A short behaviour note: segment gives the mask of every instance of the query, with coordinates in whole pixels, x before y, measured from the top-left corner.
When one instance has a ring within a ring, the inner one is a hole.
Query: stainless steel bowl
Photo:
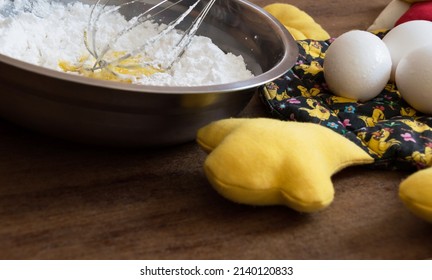
[[[59,72],[29,64],[0,54],[0,116],[23,126],[48,134],[75,141],[94,144],[125,146],[154,146],[174,144],[193,140],[198,129],[212,121],[235,116],[246,106],[259,86],[279,77],[294,65],[298,50],[295,41],[282,25],[264,10],[244,0],[219,0],[215,5],[198,32],[209,37],[224,51],[243,56],[250,70],[256,75],[252,79],[239,82],[210,86],[182,87],[144,86],[97,80]],[[58,1],[67,3],[75,1],[68,0]],[[96,1],[80,1],[88,4]]]

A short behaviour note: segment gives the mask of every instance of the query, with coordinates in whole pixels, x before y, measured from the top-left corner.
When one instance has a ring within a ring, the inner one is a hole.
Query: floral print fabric
[[[321,41],[303,40],[297,42],[300,52],[296,65],[280,78],[261,87],[259,91],[260,96],[266,108],[272,117],[288,121],[311,122],[325,126],[341,134],[361,147],[376,159],[373,167],[396,168],[401,169],[424,168],[432,165],[432,117],[417,112],[404,101],[393,83],[389,83],[383,91],[374,99],[363,103],[353,100],[333,95],[329,90],[326,85],[323,73],[323,64],[325,57],[325,52],[333,40]],[[385,33],[377,34],[382,37]]]

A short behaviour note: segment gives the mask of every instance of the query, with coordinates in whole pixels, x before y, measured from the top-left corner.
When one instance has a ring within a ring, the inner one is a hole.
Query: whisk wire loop
[[[196,0],[183,12],[176,18],[169,23],[160,28],[158,33],[152,37],[145,39],[143,43],[117,58],[110,61],[106,60],[105,57],[115,43],[123,36],[132,30],[145,22],[156,22],[157,18],[163,13],[184,1],[185,0],[168,1],[170,0],[162,0],[139,13],[139,14],[128,21],[128,25],[114,36],[106,43],[101,46],[97,47],[98,37],[98,24],[102,16],[114,13],[124,7],[139,3],[146,5],[142,0],[135,0],[129,1],[116,5],[110,5],[111,0],[98,0],[92,8],[88,22],[88,25],[84,35],[84,42],[87,49],[91,55],[95,58],[95,62],[92,68],[93,71],[104,68],[110,65],[117,65],[121,62],[131,57],[144,53],[147,47],[160,40],[170,32],[176,29],[183,20],[195,9],[202,0]],[[169,55],[167,60],[163,64],[158,61],[158,66],[164,70],[169,70],[178,59],[182,57],[205,18],[216,0],[210,0],[204,6],[188,27],[174,46],[173,50]],[[155,66],[155,61],[140,61],[140,67],[147,65]],[[130,64],[129,67],[135,67]]]

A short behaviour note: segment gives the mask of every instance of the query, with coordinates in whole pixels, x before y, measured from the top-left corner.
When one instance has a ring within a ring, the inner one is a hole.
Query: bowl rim
[[[251,78],[239,81],[221,84],[211,85],[189,86],[168,86],[146,85],[132,84],[115,81],[102,80],[78,75],[59,71],[20,60],[11,57],[0,53],[0,62],[5,63],[20,69],[63,81],[77,83],[89,86],[125,91],[132,93],[179,94],[185,93],[190,94],[220,93],[241,91],[259,87],[281,76],[294,66],[296,60],[298,55],[298,49],[295,40],[285,27],[273,16],[264,9],[246,0],[236,0],[243,5],[245,5],[259,13],[264,14],[269,20],[269,22],[278,33],[282,42],[285,47],[281,60],[269,70]]]

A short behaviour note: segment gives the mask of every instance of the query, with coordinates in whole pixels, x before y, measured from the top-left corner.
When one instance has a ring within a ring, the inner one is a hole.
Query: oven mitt
[[[379,96],[374,99],[364,103],[360,103],[347,99],[335,96],[328,90],[324,79],[322,66],[325,58],[325,52],[333,40],[298,40],[300,54],[296,65],[280,78],[263,86],[260,90],[260,95],[268,111],[274,118],[300,122],[310,122],[320,124],[338,133],[364,149],[375,160],[371,167],[404,170],[426,169],[432,165],[432,118],[427,115],[420,114],[413,109],[403,100],[394,84],[389,83]],[[426,220],[432,221],[432,171],[416,173],[401,184],[399,191],[400,198],[411,211]],[[405,13],[401,13],[401,18],[413,9],[423,18],[425,13],[418,13],[418,4],[430,4],[430,2],[412,4]],[[383,37],[386,32],[375,32],[378,36]],[[394,23],[398,22],[399,18],[394,18]],[[430,188],[430,196],[425,195]]]
[[[419,217],[427,221],[432,223],[432,168],[427,168],[416,172],[403,181],[400,185],[399,192],[399,196],[406,206],[413,213]]]
[[[397,89],[393,84],[389,84],[377,97],[367,102],[363,103],[333,95],[326,87],[322,67],[326,51],[332,40],[324,41],[303,40],[298,42],[300,52],[297,64],[282,77],[265,85],[260,89],[259,94],[269,114],[274,118],[282,120],[304,123],[315,123],[343,136],[345,140],[352,142],[362,149],[374,159],[370,167],[401,170],[414,170],[427,168],[432,165],[432,117],[418,113],[402,99]],[[399,190],[400,198],[411,211],[424,219],[432,221],[432,171],[430,172],[419,172],[412,175],[419,179],[412,180],[408,178],[401,186]],[[430,196],[423,194],[429,190]],[[310,53],[311,45],[315,51]],[[322,142],[328,141],[323,137]]]
[[[308,14],[294,6],[287,4],[274,3],[276,4],[267,5],[264,9],[277,18],[287,29],[294,38],[296,40],[312,39],[319,40],[326,40],[330,38],[330,35],[317,23]]]
[[[302,212],[312,212],[320,210],[329,205],[333,198],[333,187],[331,181],[331,175],[349,165],[367,164],[374,168],[404,169],[425,168],[432,165],[432,118],[418,113],[403,100],[393,84],[389,84],[379,96],[367,103],[358,103],[352,100],[335,96],[327,89],[324,79],[322,67],[326,51],[333,39],[320,40],[312,39],[297,40],[300,53],[296,65],[280,78],[268,83],[259,89],[259,95],[272,119],[233,119],[214,122],[198,131],[197,141],[209,154],[204,164],[206,176],[216,190],[225,197],[237,202],[255,205],[283,204]],[[412,212],[427,220],[432,220],[432,172],[420,172],[416,173],[402,183],[400,189],[400,197]],[[424,195],[431,188],[431,196]],[[286,17],[297,18],[296,13]],[[277,10],[282,13],[283,5]],[[380,37],[386,33],[377,33]]]
[[[307,123],[287,122],[273,119],[259,118],[257,119],[227,119],[213,123],[199,130],[197,140],[201,147],[210,153],[205,162],[204,170],[210,182],[217,191],[227,198],[236,202],[257,205],[286,205],[298,211],[305,212],[314,212],[327,206],[332,202],[334,193],[331,177],[334,173],[350,165],[369,163],[373,162],[373,158],[355,144],[337,133],[317,124]]]
[[[197,137],[197,141],[202,148],[209,153],[204,165],[205,174],[212,185],[221,195],[235,202],[256,205],[274,205],[283,204],[301,212],[312,212],[320,210],[329,205],[333,201],[334,193],[331,177],[334,173],[350,165],[373,163],[373,158],[361,148],[341,135],[318,124],[309,123],[289,122],[267,118],[256,119],[230,119],[214,122],[199,130]],[[274,4],[265,8],[269,11],[273,11],[283,22],[292,31],[297,40],[307,37],[323,40],[330,39],[329,35],[305,13],[288,4]],[[316,108],[316,113],[320,114],[320,109]]]

